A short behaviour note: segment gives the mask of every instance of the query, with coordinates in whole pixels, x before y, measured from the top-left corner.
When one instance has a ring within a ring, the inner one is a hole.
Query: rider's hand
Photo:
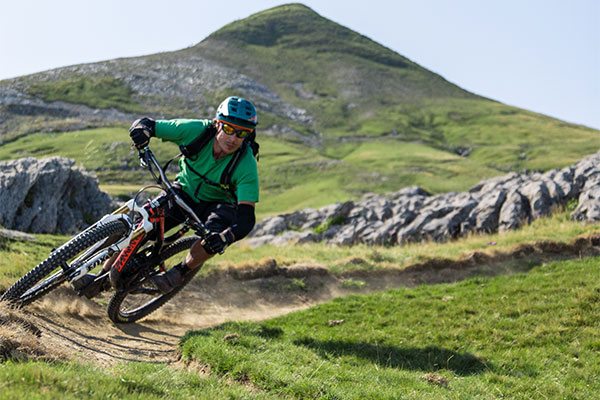
[[[133,141],[134,146],[138,149],[142,149],[148,145],[150,137],[146,132],[148,132],[142,129],[134,129],[130,132],[130,136]]]
[[[142,149],[148,145],[150,137],[154,136],[154,129],[155,121],[151,119],[147,118],[143,118],[135,121],[132,125],[130,129],[130,136],[134,144],[137,149]]]
[[[213,254],[222,253],[235,239],[234,235],[229,228],[219,233],[214,232],[209,234],[203,242],[203,245],[208,254]]]

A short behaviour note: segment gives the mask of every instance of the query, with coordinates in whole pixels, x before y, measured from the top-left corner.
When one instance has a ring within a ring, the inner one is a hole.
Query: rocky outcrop
[[[270,217],[257,224],[248,241],[250,245],[298,243],[321,241],[341,245],[364,244],[393,245],[424,240],[443,241],[473,233],[489,233],[516,229],[534,220],[548,215],[558,207],[577,201],[578,205],[571,215],[574,220],[590,222],[600,222],[600,152],[589,156],[572,166],[543,173],[514,173],[482,181],[466,193],[450,193],[431,195],[419,187],[408,187],[388,195],[367,194],[361,201],[338,203],[318,209],[306,209],[291,213]]]
[[[53,157],[39,160],[27,158],[0,163],[0,225],[10,229],[34,233],[69,233],[81,230],[108,212],[111,205],[110,196],[99,190],[96,178],[82,168],[76,167],[74,161],[58,157]]]

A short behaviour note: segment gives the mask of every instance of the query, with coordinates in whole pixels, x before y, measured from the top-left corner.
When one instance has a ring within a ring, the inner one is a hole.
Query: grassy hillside
[[[443,116],[452,113],[445,107],[440,105],[438,114],[432,115],[429,123],[448,134],[426,140],[412,140],[400,135],[390,135],[374,139],[358,138],[349,141],[332,139],[322,148],[318,149],[277,136],[258,135],[261,146],[259,169],[261,184],[261,200],[257,211],[261,216],[309,207],[320,207],[334,202],[359,199],[366,192],[382,193],[396,190],[409,185],[418,185],[431,192],[465,191],[482,179],[524,169],[553,169],[573,164],[595,149],[590,146],[596,139],[596,130],[573,126],[569,129],[578,133],[565,142],[562,132],[553,120],[520,110],[505,116],[468,113],[467,104],[462,107],[452,108],[453,112],[470,122],[468,129]],[[104,189],[114,196],[126,196],[138,189],[140,182],[148,182],[150,175],[139,167],[136,153],[130,149],[126,126],[72,132],[31,134],[0,146],[0,161],[30,156],[39,158],[51,156],[60,156],[75,159],[78,164],[95,173]],[[179,153],[176,146],[153,139],[152,146],[160,161],[164,162]],[[449,149],[469,144],[472,151],[468,157],[462,157]],[[503,135],[500,129],[503,124],[513,127],[510,134]],[[532,134],[533,130],[545,132],[543,138]]]
[[[181,51],[187,53],[194,52],[228,67],[234,68],[267,86],[272,91],[278,94],[282,100],[307,111],[314,117],[314,122],[297,128],[306,135],[315,130],[324,136],[346,136],[365,133],[365,125],[377,121],[378,127],[375,131],[376,136],[403,128],[384,117],[381,121],[381,116],[390,112],[397,115],[391,108],[399,104],[421,106],[423,100],[441,98],[448,99],[479,98],[463,90],[398,54],[359,34],[322,17],[308,8],[298,4],[292,4],[273,8],[227,25],[193,48]]]
[[[567,166],[600,149],[599,131],[565,122],[473,95],[399,54],[355,32],[321,16],[301,4],[288,4],[264,11],[226,25],[195,46],[175,52],[70,67],[0,82],[0,97],[18,103],[0,106],[0,160],[31,156],[59,155],[76,159],[80,165],[93,170],[111,194],[124,195],[146,176],[136,168],[135,156],[129,149],[125,127],[137,116],[211,118],[215,107],[226,95],[243,95],[257,103],[259,114],[260,168],[262,195],[259,211],[262,215],[324,205],[334,202],[360,198],[365,192],[394,191],[414,183],[433,193],[466,190],[482,179],[524,169],[545,170]],[[177,153],[175,147],[155,145],[162,160]],[[98,129],[68,131],[101,125],[109,127]]]
[[[450,151],[458,147],[470,147],[496,143],[502,139],[504,145],[513,145],[518,154],[545,140],[549,129],[552,136],[560,135],[563,141],[578,140],[581,128],[477,96],[462,89],[395,52],[359,34],[322,17],[307,7],[297,4],[290,4],[273,8],[225,26],[191,49],[182,50],[181,54],[195,53],[246,74],[279,95],[284,101],[307,111],[315,119],[307,126],[297,126],[299,131],[308,135],[315,131],[324,138],[373,138],[395,134],[407,141],[416,140]],[[326,141],[326,148],[334,153],[334,146]]]

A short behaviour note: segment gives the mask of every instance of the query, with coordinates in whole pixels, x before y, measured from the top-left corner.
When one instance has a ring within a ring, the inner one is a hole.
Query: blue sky
[[[600,0],[504,0],[500,1],[474,0],[360,0],[308,0],[303,3],[325,17],[350,28],[380,43],[470,91],[489,98],[568,121],[600,129]],[[109,0],[101,1],[57,0],[50,2],[22,0],[3,3],[0,18],[0,80],[63,66],[181,49],[195,44],[223,25],[285,2],[264,0],[195,1],[187,0]]]

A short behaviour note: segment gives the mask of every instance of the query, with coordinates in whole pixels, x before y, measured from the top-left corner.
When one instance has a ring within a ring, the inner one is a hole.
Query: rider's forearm
[[[235,241],[240,240],[249,234],[255,224],[255,208],[248,204],[238,204],[238,218],[237,223],[232,226],[231,229],[235,237]]]

